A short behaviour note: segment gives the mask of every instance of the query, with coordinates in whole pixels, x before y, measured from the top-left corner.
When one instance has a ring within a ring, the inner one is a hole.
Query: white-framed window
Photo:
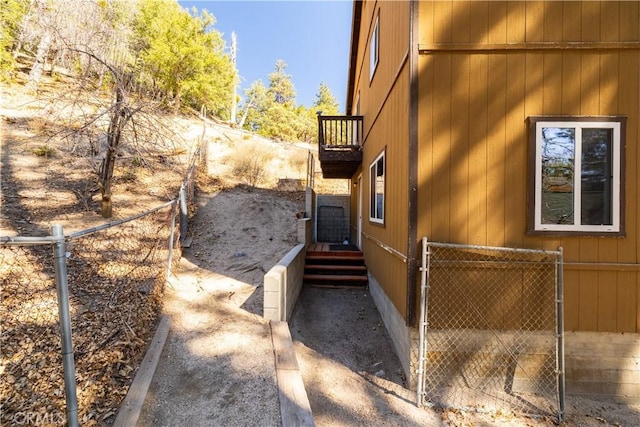
[[[624,141],[626,117],[531,117],[529,121],[532,159],[530,159],[530,193],[529,230],[531,234],[555,233],[610,234],[624,234],[623,216],[624,203],[623,167]]]
[[[373,162],[370,167],[370,210],[369,221],[382,224],[384,223],[385,197],[385,170],[386,166],[385,161],[385,152],[383,151]]]
[[[375,20],[371,37],[369,49],[370,61],[370,82],[372,79],[378,64],[379,60],[379,15],[377,15]]]

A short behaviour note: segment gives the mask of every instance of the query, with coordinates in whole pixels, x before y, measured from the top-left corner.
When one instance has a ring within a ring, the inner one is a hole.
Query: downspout
[[[411,0],[409,7],[409,89],[409,147],[408,152],[409,156],[408,163],[408,212],[407,267],[407,293],[406,322],[407,326],[416,326],[417,282],[417,249],[418,245],[417,234],[418,206],[418,104],[419,97],[418,72],[419,47],[418,42],[418,9],[419,5],[416,0]]]

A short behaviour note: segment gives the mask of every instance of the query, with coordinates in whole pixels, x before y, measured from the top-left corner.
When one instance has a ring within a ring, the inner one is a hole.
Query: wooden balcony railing
[[[359,148],[362,144],[363,116],[326,116],[318,115],[319,127],[319,144],[329,149],[354,148]]]
[[[362,161],[363,127],[363,116],[326,116],[318,115],[319,135],[318,133],[319,149],[319,158],[324,178],[351,178],[353,174],[358,168]]]

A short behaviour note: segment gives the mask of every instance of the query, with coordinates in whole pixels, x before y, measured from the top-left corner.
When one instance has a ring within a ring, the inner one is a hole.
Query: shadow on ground
[[[290,323],[291,332],[297,357],[316,423],[320,426],[398,425],[409,426],[440,425],[442,421],[433,413],[415,407],[415,394],[404,388],[404,375],[390,339],[371,296],[367,289],[335,289],[303,287]]]

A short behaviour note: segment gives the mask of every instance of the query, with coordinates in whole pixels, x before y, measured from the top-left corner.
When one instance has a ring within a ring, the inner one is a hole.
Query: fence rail
[[[432,405],[477,411],[497,411],[507,409],[532,415],[550,415],[549,408],[556,408],[556,415],[561,422],[564,417],[564,383],[562,269],[562,250],[550,251],[465,245],[432,242],[422,239],[422,287],[419,334],[420,338],[417,399],[419,406]]]
[[[165,279],[164,271],[169,271],[175,240],[173,225],[175,218],[175,202],[171,202],[139,215],[64,236],[61,227],[54,226],[51,236],[3,238],[0,244],[0,275],[3,283],[0,315],[3,331],[1,338],[3,369],[7,379],[1,386],[2,423],[17,423],[21,420],[38,420],[53,424],[78,425],[78,410],[75,392],[76,379],[80,387],[80,400],[84,405],[79,416],[85,423],[108,414],[109,398],[119,400],[119,395],[95,397],[104,382],[117,382],[115,390],[125,393],[124,386],[140,356],[140,346],[153,328]],[[77,350],[75,368],[71,339],[71,331]],[[115,366],[103,366],[105,361],[120,360]],[[62,356],[62,363],[54,362]]]
[[[189,212],[195,203],[197,174],[207,159],[206,127],[203,123],[203,132],[193,153],[176,199],[134,216],[65,235],[61,226],[53,226],[49,236],[0,236],[0,371],[0,425],[103,425],[114,417],[151,337],[160,308],[164,286],[180,253],[181,245],[188,231]],[[179,211],[180,229],[175,228]]]
[[[176,217],[176,200],[138,215],[64,236],[61,226],[53,226],[51,236],[33,237],[0,237],[0,277],[2,284],[0,305],[2,381],[0,385],[0,424],[15,425],[22,423],[57,425],[89,425],[110,417],[126,392],[126,386],[143,354],[146,341],[152,332],[159,309],[164,284],[171,269],[174,250],[179,248],[174,225]],[[105,396],[105,383],[114,394]]]

